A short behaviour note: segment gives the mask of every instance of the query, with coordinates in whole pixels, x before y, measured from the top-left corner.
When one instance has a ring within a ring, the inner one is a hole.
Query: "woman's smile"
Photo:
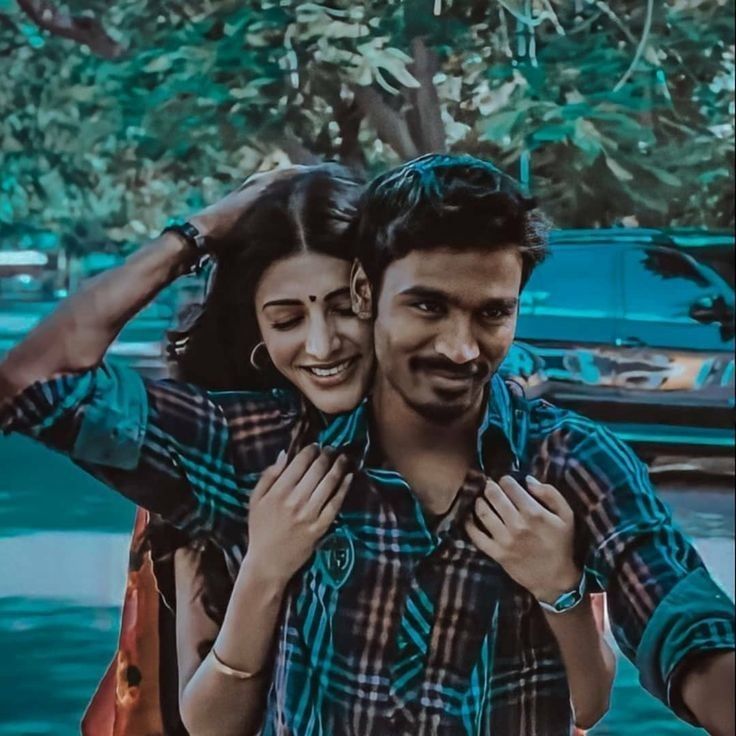
[[[361,357],[360,355],[353,355],[353,356],[328,363],[304,365],[300,366],[302,370],[306,372],[314,382],[323,387],[332,387],[350,379],[354,372],[352,369],[356,366]]]

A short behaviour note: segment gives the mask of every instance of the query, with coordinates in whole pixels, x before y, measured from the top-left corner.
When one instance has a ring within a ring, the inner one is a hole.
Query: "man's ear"
[[[355,260],[352,266],[350,279],[351,304],[354,313],[361,319],[373,319],[373,295],[371,286],[363,268],[359,261]]]

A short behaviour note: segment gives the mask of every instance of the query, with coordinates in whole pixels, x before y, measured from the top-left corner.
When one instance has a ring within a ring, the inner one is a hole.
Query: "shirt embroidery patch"
[[[338,528],[323,540],[316,553],[316,560],[328,583],[332,588],[339,589],[344,585],[353,570],[355,562],[355,550],[353,540],[345,528]]]

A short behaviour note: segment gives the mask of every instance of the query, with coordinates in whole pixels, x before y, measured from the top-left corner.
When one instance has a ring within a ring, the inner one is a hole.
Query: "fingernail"
[[[539,485],[541,484],[534,476],[530,475],[526,475],[525,478],[528,483],[533,483]]]
[[[346,483],[347,487],[351,485],[354,478],[354,474],[353,473],[349,473],[345,478]]]
[[[277,457],[276,462],[277,464],[280,463],[285,459],[287,454],[285,450],[282,449],[279,453]]]

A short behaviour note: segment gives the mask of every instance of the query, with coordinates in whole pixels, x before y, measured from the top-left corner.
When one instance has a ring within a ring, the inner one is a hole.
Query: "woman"
[[[294,169],[286,180],[283,173],[251,178],[261,190],[253,205],[242,212],[231,232],[214,243],[219,255],[204,306],[189,308],[182,327],[170,333],[169,354],[173,376],[211,390],[238,389],[250,390],[288,386],[299,388],[304,396],[304,421],[295,429],[291,447],[294,454],[325,425],[319,413],[334,414],[353,409],[366,392],[372,365],[370,322],[353,315],[348,288],[352,253],[345,233],[355,214],[360,182],[349,172],[336,164]],[[144,534],[138,518],[126,606],[134,610],[139,623],[131,630],[132,610],[124,617],[119,655],[85,717],[85,732],[92,734],[100,730],[100,719],[110,721],[110,688],[117,679],[117,724],[125,723],[129,732],[155,726],[157,716],[168,734],[180,731],[175,675],[171,676],[170,660],[174,660],[173,627],[168,614],[149,600],[156,587],[161,589],[171,609],[176,598],[192,603],[177,608],[177,628],[186,630],[179,659],[182,688],[214,640],[212,618],[221,623],[233,582],[213,544],[191,543],[171,526],[155,519]],[[146,549],[152,552],[157,579],[154,584],[147,568]],[[332,468],[340,482],[345,476],[342,458]],[[153,649],[162,653],[162,675],[151,655]],[[176,576],[169,564],[175,555]],[[310,553],[316,539],[309,537]],[[160,627],[149,619],[161,618]],[[161,714],[154,713],[160,699]]]
[[[286,378],[316,407],[329,414],[353,408],[365,392],[369,380],[371,359],[369,323],[348,315],[349,254],[343,238],[322,240],[317,221],[308,222],[326,201],[310,183],[312,172],[301,170],[284,179],[254,180],[248,204],[210,210],[193,219],[217,241],[218,273],[206,309],[188,336],[189,342],[181,357],[182,376],[212,388],[261,388]],[[249,549],[239,569],[221,629],[206,615],[207,589],[215,575],[204,576],[204,596],[197,598],[199,555],[188,548],[177,552],[177,622],[182,714],[192,733],[254,733],[258,727],[278,614],[292,576],[311,555],[336,512],[349,484],[348,466],[340,459],[307,447],[287,467],[285,454],[261,480],[250,499]],[[99,361],[123,322],[184,267],[170,240],[170,254],[143,252],[122,277],[108,276],[104,289],[96,284],[96,310],[91,314],[83,295],[67,304],[67,320],[49,321],[27,341],[1,378],[19,388],[66,370],[80,370]],[[583,632],[576,648],[561,640],[576,712],[598,713],[606,701],[610,682],[610,661],[593,625]],[[302,421],[292,436],[292,456],[312,435],[318,418],[304,404]],[[45,342],[59,344],[58,329],[66,333],[62,354],[42,361],[33,359],[34,347]],[[340,223],[338,235],[345,236],[349,219],[331,202],[321,210]],[[214,648],[202,659],[201,641],[214,638]],[[249,373],[248,362],[270,372],[266,378]],[[252,328],[257,322],[263,341],[255,341]],[[205,362],[193,360],[198,343]],[[247,267],[248,279],[243,283],[238,266]],[[313,177],[326,186],[325,171]],[[280,376],[265,362],[266,352]],[[213,374],[201,372],[203,363]]]

